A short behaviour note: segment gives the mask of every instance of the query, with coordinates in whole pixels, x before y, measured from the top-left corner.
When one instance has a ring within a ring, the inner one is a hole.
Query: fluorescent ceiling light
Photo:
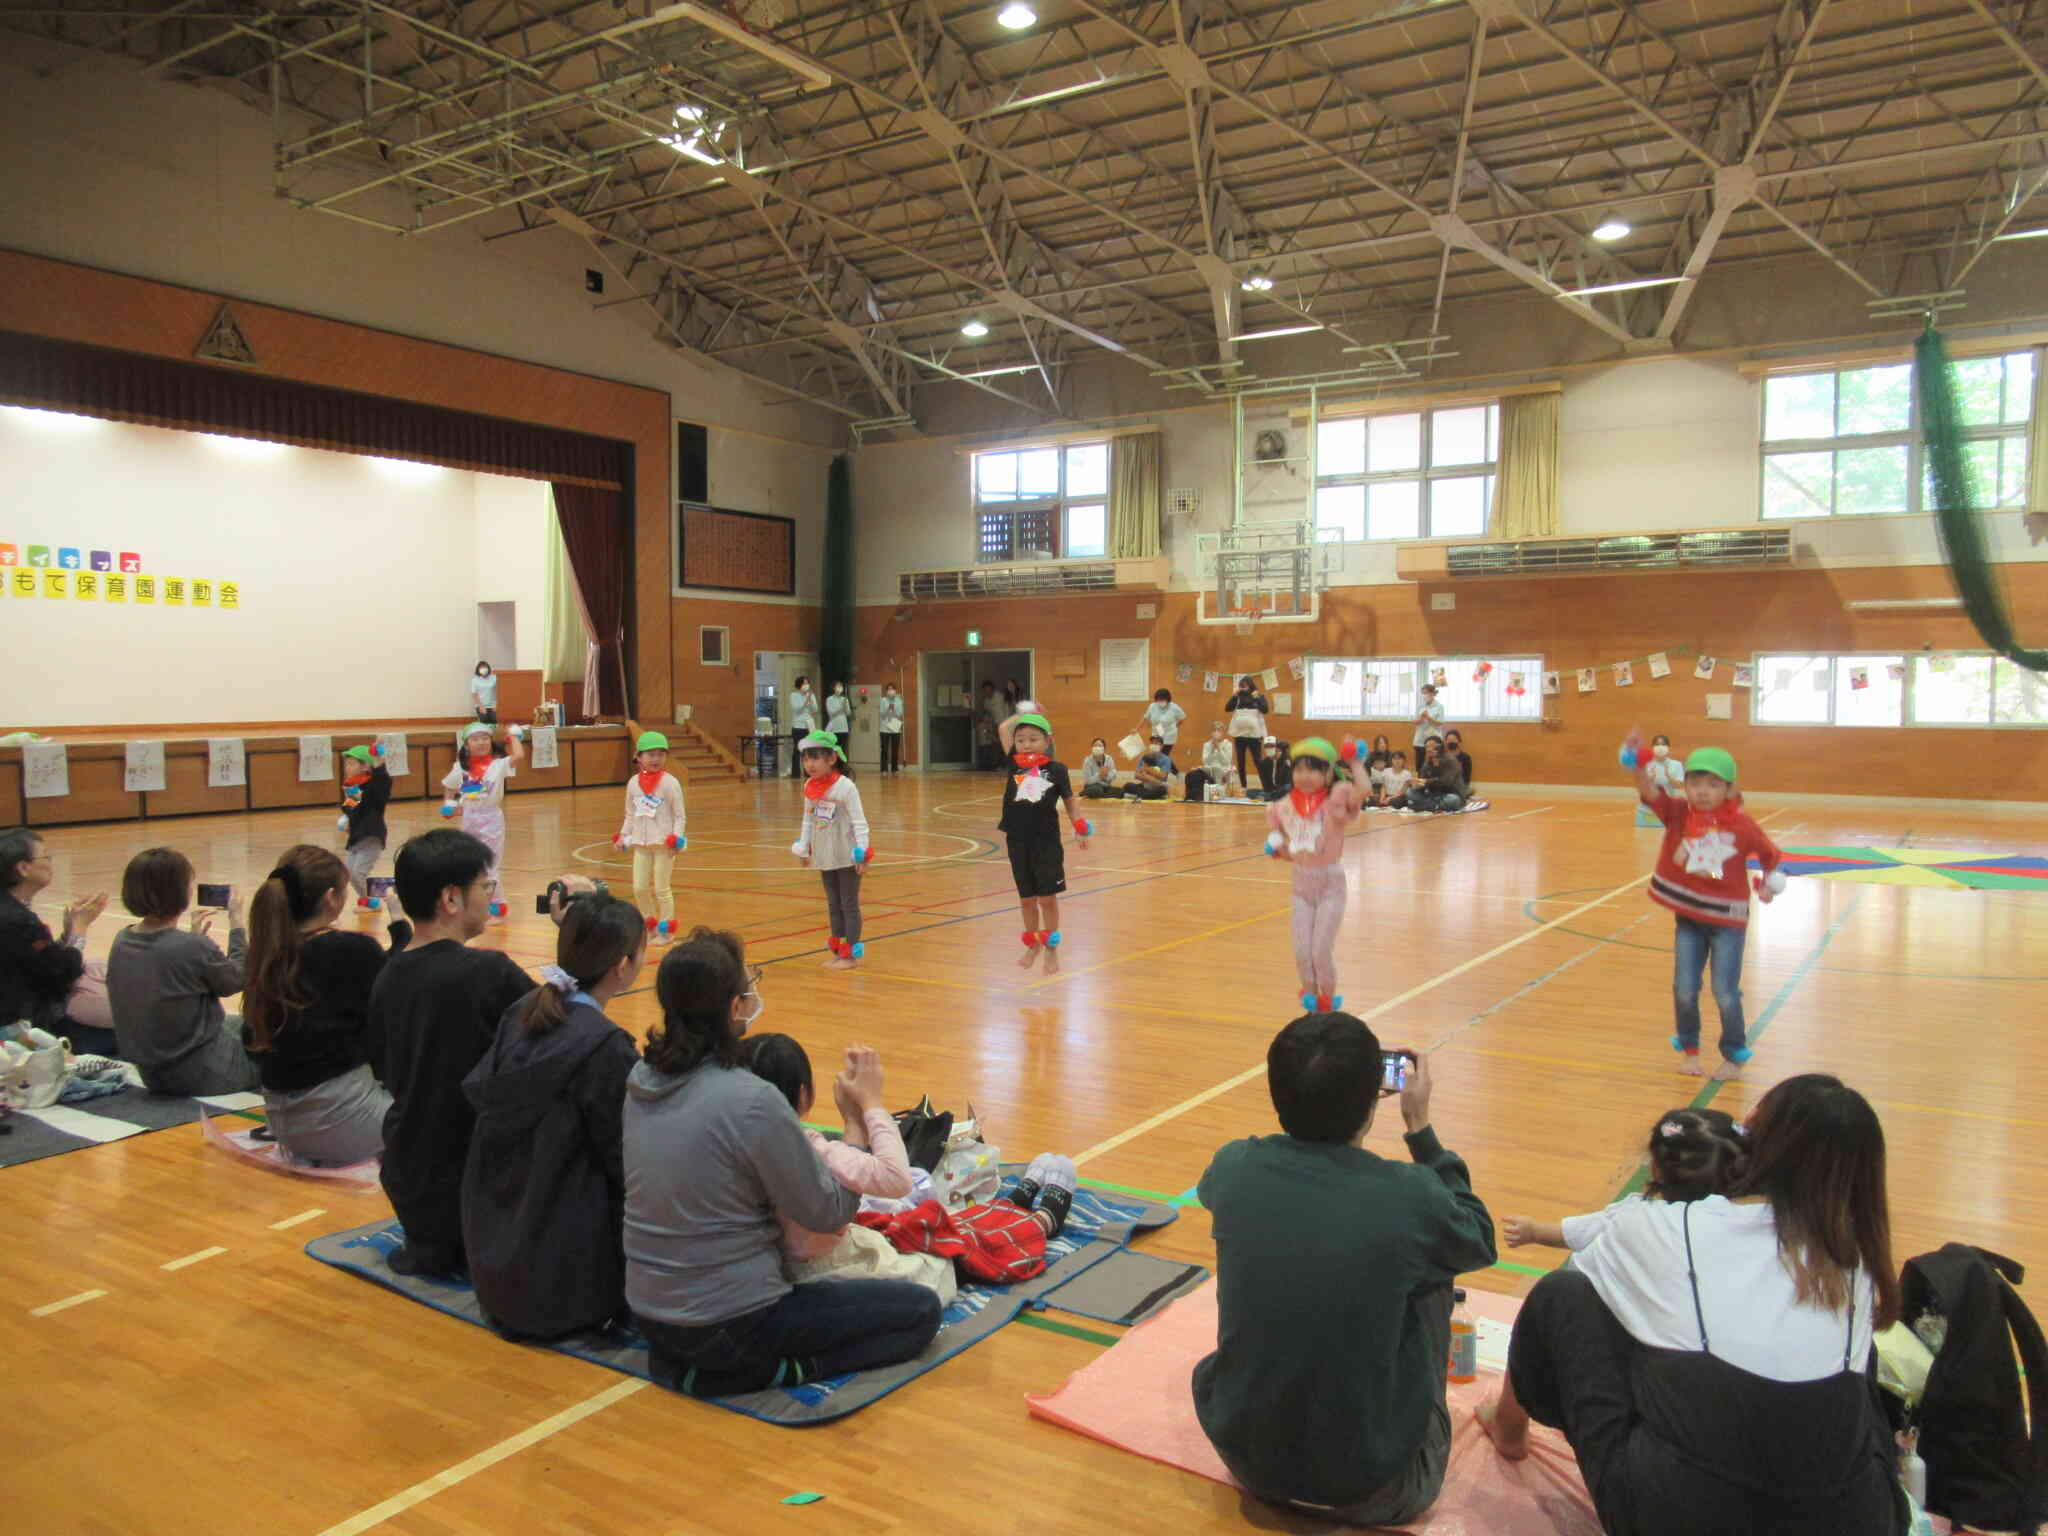
[[[1325,330],[1324,326],[1317,323],[1306,323],[1301,325],[1285,326],[1238,334],[1228,339],[1235,342],[1268,339]]]
[[[1632,230],[1632,226],[1619,216],[1610,214],[1591,230],[1591,237],[1598,242],[1609,243],[1625,238]]]
[[[1268,292],[1274,287],[1274,281],[1263,268],[1253,268],[1241,282],[1241,290],[1253,292]]]
[[[1559,291],[1558,297],[1571,298],[1675,285],[1683,281],[1683,277],[1657,277],[1622,281]]]
[[[1034,9],[1020,0],[1013,0],[998,13],[997,19],[1000,25],[1011,30],[1024,30],[1034,25],[1038,18]]]
[[[1031,363],[993,367],[962,374],[960,377],[968,379],[980,379],[1035,371],[1038,365]]]
[[[1963,606],[1960,597],[1935,597],[1910,599],[1865,599],[1845,602],[1843,606],[1848,611],[1908,611],[1913,612],[1957,610]]]
[[[814,86],[823,88],[832,84],[832,76],[816,61],[750,29],[736,18],[711,5],[684,0],[655,11],[643,24],[652,24],[672,19],[687,18],[790,70]]]
[[[2048,225],[2037,228],[2017,231],[2009,231],[1993,238],[1998,241],[2009,241],[2048,237]]]
[[[0,420],[15,421],[22,425],[46,428],[60,431],[96,429],[110,424],[106,419],[69,412],[19,406],[0,406]]]
[[[201,432],[195,434],[214,448],[232,455],[248,457],[266,457],[290,451],[290,445],[267,440],[241,437],[224,434]]]
[[[961,333],[970,338],[977,339],[987,336],[990,328],[978,317],[969,320],[961,326]]]
[[[725,124],[708,119],[704,108],[689,102],[674,107],[673,118],[678,133],[661,141],[677,152],[702,164],[716,167],[725,163],[725,156],[703,146],[706,139],[723,131]]]

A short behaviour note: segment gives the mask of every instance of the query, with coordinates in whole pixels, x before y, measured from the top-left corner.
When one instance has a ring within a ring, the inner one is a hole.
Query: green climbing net
[[[1930,494],[1947,562],[1966,613],[1989,649],[2032,671],[2048,671],[2048,651],[2024,649],[2014,637],[2006,604],[1987,548],[1976,496],[1964,450],[1962,416],[1953,371],[1940,335],[1929,322],[1915,348],[1914,378],[1920,409],[1920,426]]]

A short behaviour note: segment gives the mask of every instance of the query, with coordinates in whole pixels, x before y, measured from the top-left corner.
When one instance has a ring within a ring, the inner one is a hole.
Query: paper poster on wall
[[[1952,657],[1945,655],[1935,655],[1930,658],[1928,665],[1931,672],[1940,674],[1952,672],[1954,666],[1954,662]]]
[[[1895,682],[1903,681],[1905,674],[1905,668],[1903,662],[1888,663],[1886,668],[1888,680]]]
[[[532,729],[529,747],[532,764],[535,769],[554,769],[560,766],[558,730],[553,726],[538,726]]]
[[[134,579],[134,602],[139,605],[152,605],[157,602],[158,578],[152,575],[137,574]]]
[[[113,558],[110,552],[102,550],[95,550],[90,552],[89,559],[89,569],[95,572],[110,572],[113,568]]]
[[[1272,695],[1271,701],[1274,707],[1273,712],[1279,715],[1292,715],[1294,711],[1294,695],[1290,692],[1280,692]]]
[[[219,607],[223,610],[239,610],[241,591],[238,583],[231,581],[220,581],[217,588]]]
[[[88,570],[80,570],[73,575],[74,599],[87,602],[99,601],[101,577],[95,572]]]
[[[1192,681],[1195,670],[1191,664],[1181,663],[1176,666],[1176,682],[1186,685]]]
[[[121,552],[119,556],[119,568],[121,572],[132,575],[140,573],[142,569],[142,560],[139,554],[134,552]]]
[[[1483,682],[1490,676],[1494,669],[1493,662],[1482,659],[1474,669],[1473,678],[1474,682]]]
[[[69,794],[67,747],[62,743],[33,743],[22,746],[24,777],[23,793],[28,798],[62,797]]]
[[[1849,671],[1849,684],[1852,691],[1860,691],[1867,690],[1870,685],[1869,671],[1868,667],[1851,667]]]
[[[1655,679],[1662,679],[1669,675],[1671,670],[1667,652],[1652,652],[1648,659],[1649,673]]]
[[[51,565],[51,551],[47,546],[33,545],[26,546],[27,563],[30,567],[43,568]]]
[[[214,584],[210,579],[196,578],[190,582],[191,605],[195,607],[212,607],[214,598]]]
[[[1150,699],[1149,668],[1149,639],[1102,639],[1099,650],[1099,699],[1106,701],[1144,701]]]
[[[1526,690],[1523,672],[1516,671],[1509,673],[1505,691],[1509,696],[1518,697],[1525,695]]]
[[[1733,671],[1733,682],[1735,687],[1747,689],[1754,687],[1754,666],[1747,664],[1738,664]]]
[[[1625,687],[1632,686],[1633,680],[1632,662],[1623,661],[1612,664],[1612,671],[1614,682],[1617,687]]]
[[[111,604],[124,604],[128,601],[129,577],[116,572],[105,575],[102,579],[104,586],[104,600]]]
[[[379,734],[375,739],[376,743],[384,748],[382,760],[391,776],[402,777],[409,774],[408,741],[404,733]]]
[[[1713,720],[1732,720],[1732,693],[1710,693],[1705,696],[1706,710],[1706,718]]]
[[[1561,694],[1561,674],[1555,671],[1547,671],[1543,674],[1542,683],[1542,691],[1545,696],[1556,696]]]
[[[1261,682],[1263,687],[1270,690],[1278,687],[1280,680],[1278,668],[1266,668],[1261,675]]]
[[[1695,665],[1694,675],[1698,680],[1712,680],[1715,674],[1716,660],[1713,656],[1701,656]]]
[[[0,568],[13,567],[19,565],[19,548],[15,544],[0,542]]]
[[[246,783],[246,755],[244,742],[238,738],[217,738],[208,740],[208,788],[243,787]]]
[[[1348,670],[1344,663],[1335,663],[1331,670],[1331,679],[1333,684],[1340,685],[1346,681]]]
[[[165,744],[161,741],[128,741],[124,747],[124,791],[132,793],[162,792],[166,787]]]
[[[1577,673],[1578,693],[1587,694],[1594,692],[1597,686],[1596,669],[1592,668],[1580,668]]]
[[[1203,675],[1203,691],[1208,692],[1219,692],[1219,675],[1213,671],[1205,671]]]
[[[1364,695],[1369,698],[1376,692],[1379,682],[1379,677],[1375,674],[1369,672],[1362,677]]]
[[[12,571],[9,582],[10,591],[18,598],[32,598],[37,595],[38,583],[36,570],[25,567],[19,567]]]
[[[301,735],[298,739],[298,781],[303,782],[319,782],[334,778],[332,738],[324,735]]]
[[[1830,690],[1831,682],[1828,668],[1822,667],[1813,671],[1810,679],[1813,692],[1817,694],[1827,694]]]
[[[1447,669],[1440,667],[1432,668],[1431,679],[1432,685],[1440,689],[1448,685]]]
[[[185,578],[173,577],[165,577],[162,581],[162,601],[165,606],[185,606],[187,583]]]
[[[65,570],[45,568],[43,572],[43,594],[46,599],[65,599],[69,596],[68,574]]]
[[[1306,668],[1305,658],[1301,656],[1290,657],[1287,663],[1288,670],[1292,678],[1298,682],[1304,677]]]

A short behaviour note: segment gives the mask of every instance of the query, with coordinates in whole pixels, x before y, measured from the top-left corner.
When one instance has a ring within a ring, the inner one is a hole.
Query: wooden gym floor
[[[12,1413],[20,1438],[8,1526],[23,1532],[180,1533],[235,1527],[293,1533],[725,1532],[1028,1531],[1304,1529],[1224,1489],[1028,1419],[1022,1401],[1098,1356],[1101,1339],[1015,1325],[846,1422],[812,1430],[775,1429],[558,1355],[511,1346],[303,1257],[307,1238],[378,1217],[386,1202],[239,1166],[185,1127],[0,1171]],[[1261,857],[1262,816],[1247,808],[1109,804],[1089,850],[1070,849],[1061,975],[1025,974],[992,776],[862,777],[878,862],[865,884],[868,958],[852,975],[822,971],[823,895],[788,855],[799,799],[788,781],[692,789],[689,848],[675,867],[680,919],[738,929],[765,970],[766,1028],[797,1034],[822,1072],[856,1040],[881,1048],[893,1100],[975,1108],[1006,1158],[1068,1150],[1093,1179],[1172,1196],[1191,1190],[1216,1145],[1275,1127],[1260,1069],[1271,1033],[1295,1013],[1285,870]],[[1657,834],[1632,828],[1625,802],[1502,796],[1483,815],[1365,818],[1346,858],[1353,888],[1339,954],[1348,1006],[1373,1017],[1384,1042],[1433,1050],[1436,1125],[1493,1211],[1551,1217],[1601,1206],[1630,1179],[1655,1114],[1695,1095],[1668,1051],[1670,918],[1643,897]],[[1753,927],[1744,982],[1758,1060],[1713,1101],[1739,1115],[1780,1075],[1835,1071],[1874,1099],[1889,1134],[1897,1255],[1965,1238],[2048,1273],[2048,1058],[2034,1027],[2048,1011],[2048,895],[1799,880]],[[251,882],[294,840],[337,841],[325,810],[55,829],[58,878],[45,903],[117,884],[126,857],[159,839],[185,849],[205,879]],[[631,877],[610,852],[618,790],[515,796],[506,871],[513,918],[488,936],[531,967],[553,957],[531,897],[563,869]],[[2048,851],[2048,822],[2014,814],[1777,804],[1760,794],[1750,808],[1783,844],[1950,848],[1984,856]],[[1192,1204],[1147,1250],[1212,1262],[1207,1217]],[[1519,1293],[1560,1254],[1525,1248],[1470,1284]],[[650,982],[643,988],[612,1011],[638,1032],[656,1017]],[[394,842],[440,822],[428,805],[394,807]],[[91,937],[100,955],[123,920],[109,911]],[[777,1503],[797,1489],[827,1495],[806,1509]],[[1397,1116],[1372,1141],[1398,1154]]]

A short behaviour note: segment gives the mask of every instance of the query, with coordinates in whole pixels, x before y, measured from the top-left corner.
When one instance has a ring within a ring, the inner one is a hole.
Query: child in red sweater
[[[1738,1080],[1752,1053],[1747,1043],[1740,982],[1751,894],[1766,904],[1786,887],[1781,851],[1742,809],[1733,756],[1720,748],[1698,748],[1685,761],[1685,792],[1674,795],[1654,782],[1640,733],[1632,731],[1622,749],[1621,762],[1635,773],[1640,800],[1665,828],[1649,895],[1675,913],[1674,998],[1677,1030],[1671,1040],[1684,1074],[1700,1076],[1701,978],[1711,962],[1712,985],[1721,1020],[1720,1063],[1711,1075],[1718,1080]],[[1747,865],[1754,856],[1764,872],[1753,883]]]

